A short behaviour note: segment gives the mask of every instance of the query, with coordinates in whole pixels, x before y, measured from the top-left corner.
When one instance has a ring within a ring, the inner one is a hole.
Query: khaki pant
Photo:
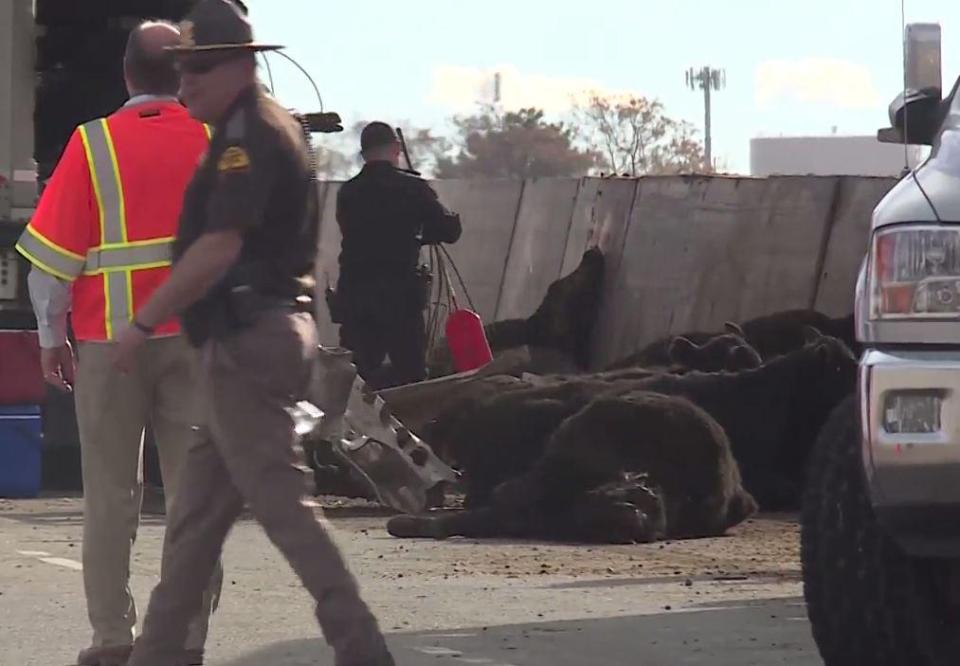
[[[81,445],[82,474],[84,490],[83,575],[94,647],[130,645],[133,641],[138,612],[129,585],[131,549],[138,530],[142,497],[142,452],[144,427],[149,419],[154,430],[165,489],[165,499],[168,515],[180,488],[179,481],[188,450],[197,439],[197,356],[181,336],[150,339],[140,350],[135,369],[125,376],[112,368],[113,344],[81,343],[78,350],[78,370],[76,386],[76,406]],[[222,582],[222,568],[217,564],[196,619],[190,626],[186,649],[202,649],[206,638],[210,613],[215,609]]]
[[[165,538],[161,580],[152,594],[141,637],[137,641],[128,666],[170,666],[187,636],[187,618],[194,617],[201,607],[201,593],[220,556],[227,535],[246,503],[274,545],[281,551],[316,602],[316,615],[328,643],[334,648],[337,666],[375,666],[391,664],[376,620],[359,595],[357,584],[323,524],[303,501],[309,489],[291,418],[285,409],[306,394],[317,347],[316,327],[309,316],[279,310],[262,315],[256,324],[222,342],[208,342],[202,353],[202,386],[207,436],[189,451],[179,495],[170,515]]]

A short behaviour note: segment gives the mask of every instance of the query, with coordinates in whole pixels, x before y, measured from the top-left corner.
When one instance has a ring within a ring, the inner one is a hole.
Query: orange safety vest
[[[209,142],[211,128],[191,118],[185,108],[173,101],[150,101],[124,107],[107,117],[84,123],[74,131],[27,227],[17,244],[17,250],[37,267],[72,284],[71,321],[78,341],[112,341],[170,273],[172,248],[185,190]],[[158,326],[155,335],[179,334],[179,323],[174,319]]]

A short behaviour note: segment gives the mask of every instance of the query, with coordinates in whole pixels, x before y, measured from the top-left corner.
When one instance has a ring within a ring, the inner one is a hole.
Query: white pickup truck
[[[874,209],[869,240],[855,291],[857,338],[866,348],[861,358],[857,393],[838,408],[821,433],[809,466],[801,535],[804,594],[815,640],[827,666],[936,666],[960,663],[960,105],[959,80],[946,97],[942,97],[939,25],[914,23],[906,29],[905,92],[890,105],[891,128],[879,131],[879,141],[931,146],[929,159],[903,177]]]

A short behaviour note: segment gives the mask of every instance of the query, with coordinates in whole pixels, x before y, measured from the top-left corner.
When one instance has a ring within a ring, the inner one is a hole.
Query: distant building
[[[761,137],[750,139],[750,172],[753,176],[788,175],[847,175],[870,176],[898,176],[905,166],[905,154],[903,145],[880,143],[875,136],[847,136],[834,134],[825,136]],[[910,167],[915,166],[925,157],[926,151],[922,146],[908,146],[907,151]]]

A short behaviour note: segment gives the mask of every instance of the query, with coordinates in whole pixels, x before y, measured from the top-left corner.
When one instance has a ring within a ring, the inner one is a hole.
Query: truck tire
[[[821,431],[811,457],[801,519],[801,561],[805,602],[813,636],[826,666],[941,666],[959,661],[960,645],[956,608],[940,594],[948,587],[944,573],[951,562],[911,559],[880,527],[869,501],[862,467],[858,399],[852,395],[837,407]]]
[[[806,605],[814,639],[827,666],[866,666],[870,664],[898,664],[890,656],[879,587],[869,582],[879,580],[879,565],[874,548],[867,544],[873,537],[871,517],[865,494],[859,457],[859,426],[856,396],[851,396],[837,407],[820,433],[811,456],[801,518],[801,561]]]

